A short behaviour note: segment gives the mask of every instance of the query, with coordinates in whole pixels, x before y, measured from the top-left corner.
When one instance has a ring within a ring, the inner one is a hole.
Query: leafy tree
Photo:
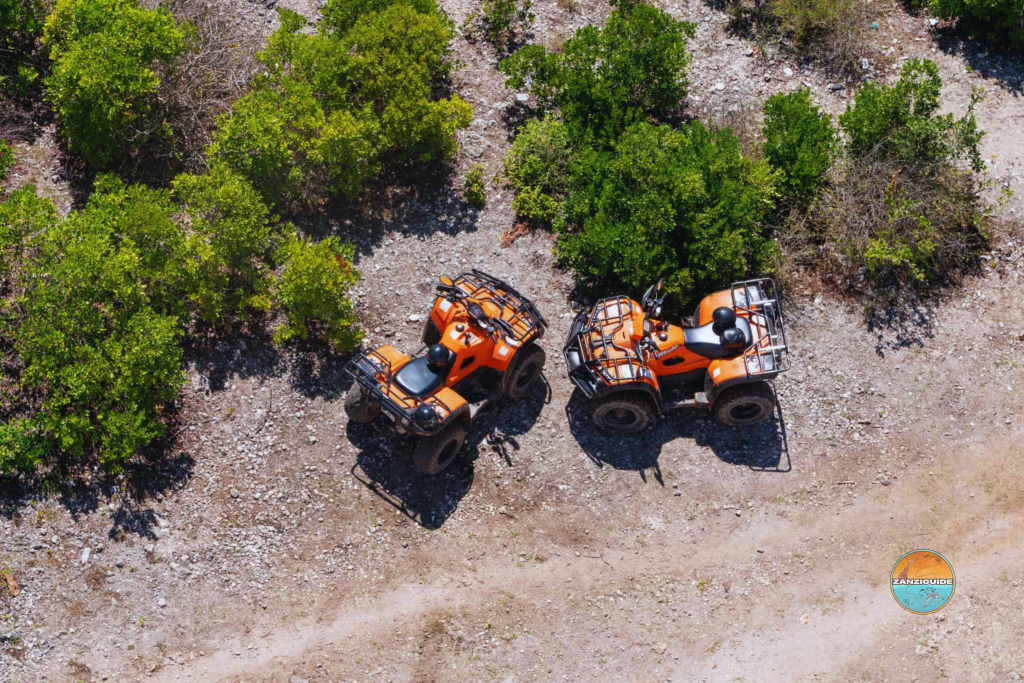
[[[12,285],[7,279],[19,265],[26,247],[36,235],[51,229],[58,223],[57,213],[52,201],[40,197],[36,194],[34,186],[26,185],[12,193],[4,202],[0,203],[0,295]],[[0,298],[0,311],[3,311],[3,302]],[[4,331],[0,322],[0,336]]]
[[[354,26],[360,17],[370,14],[382,12],[392,6],[400,4],[408,6],[420,14],[435,15],[440,15],[441,12],[435,0],[329,0],[321,10],[322,19],[320,25],[320,31],[329,34],[344,34]]]
[[[316,244],[295,237],[282,248],[278,259],[286,265],[280,279],[277,300],[287,321],[275,332],[275,338],[280,344],[296,338],[307,340],[312,335],[319,335],[338,351],[353,349],[362,339],[350,302],[345,296],[346,291],[362,277],[350,264],[355,249],[350,245],[343,244],[335,238],[330,237]]]
[[[0,0],[0,56],[0,90],[24,92],[39,74],[28,60],[41,33],[46,15],[46,7],[43,0]]]
[[[521,217],[539,224],[551,225],[561,216],[563,204],[569,183],[569,169],[575,154],[574,146],[562,122],[550,115],[542,119],[532,119],[520,130],[505,159],[505,174],[513,186],[515,195],[512,204],[514,211]]]
[[[109,177],[101,179],[86,209],[35,234],[20,273],[19,318],[10,329],[14,348],[23,367],[19,383],[27,396],[37,399],[33,414],[10,421],[0,431],[0,469],[31,468],[60,452],[75,458],[96,452],[103,466],[115,472],[141,447],[163,432],[160,414],[163,405],[175,399],[184,381],[178,317],[158,310],[169,305],[171,276],[165,267],[180,240],[176,240],[167,193],[138,187],[129,188]],[[52,214],[34,208],[26,193],[18,196],[14,218],[52,221]],[[33,225],[21,225],[19,232],[32,234]]]
[[[167,64],[184,49],[184,35],[166,8],[142,9],[136,0],[58,0],[46,24],[42,41],[50,48],[52,74],[47,80],[48,94],[70,146],[94,166],[103,167],[120,158],[128,144],[138,146],[160,131],[160,123],[154,115],[154,96],[160,81],[154,68]]]
[[[688,39],[695,35],[695,25],[676,20],[666,13],[647,4],[632,1],[619,3],[603,29],[587,25],[567,40],[560,52],[549,52],[541,45],[532,45],[522,48],[499,65],[499,70],[506,75],[506,87],[520,90],[528,88],[543,108],[557,107],[573,137],[582,140],[614,140],[629,124],[652,117],[663,117],[675,109],[686,95],[688,84],[687,72],[690,56],[686,49]]]
[[[557,253],[584,283],[637,294],[652,281],[663,277],[672,305],[687,304],[696,295],[726,286],[751,271],[770,270],[778,250],[766,234],[765,221],[773,210],[778,176],[766,162],[754,162],[742,155],[739,141],[730,129],[714,131],[697,122],[682,130],[642,123],[629,127],[611,150],[585,149],[572,172],[564,219],[558,223]]]
[[[966,159],[976,171],[983,168],[978,146],[983,133],[978,129],[973,110],[981,95],[975,93],[965,116],[957,120],[953,114],[936,115],[940,105],[941,80],[936,64],[929,60],[910,59],[904,64],[899,81],[893,87],[870,82],[863,87],[838,120],[849,137],[848,151],[856,155],[862,155],[876,150],[884,156],[909,162],[934,163],[957,159]]]
[[[1024,4],[1017,0],[931,0],[931,7],[936,14],[947,20],[957,19],[972,33],[988,36],[994,40],[1016,50],[1024,50]]]
[[[482,14],[479,18],[485,36],[501,53],[509,50],[517,36],[522,36],[528,32],[536,16],[531,11],[533,4],[532,0],[482,0]]]
[[[804,204],[813,199],[831,164],[838,147],[839,139],[829,116],[810,103],[810,91],[803,89],[789,94],[774,94],[764,103],[763,148],[765,157],[773,167],[781,172],[780,193],[797,204]]]
[[[282,27],[273,35],[259,58],[268,71],[251,93],[241,99],[222,120],[207,154],[212,164],[224,163],[247,178],[269,202],[291,201],[314,204],[330,191],[350,199],[356,196],[365,182],[379,172],[381,156],[392,154],[401,160],[447,159],[459,149],[455,131],[470,124],[473,109],[456,95],[446,99],[434,99],[435,86],[450,73],[451,26],[436,13],[422,14],[407,4],[397,4],[360,16],[346,33],[300,34],[301,23],[292,12],[282,11]]]
[[[280,240],[280,227],[256,191],[241,177],[223,166],[216,166],[206,175],[180,175],[173,182],[174,197],[180,202],[182,213],[179,224],[187,230],[182,262],[183,274],[188,299],[207,323],[217,323],[233,312],[245,317],[249,311],[266,312],[270,310],[273,279],[268,261]]]

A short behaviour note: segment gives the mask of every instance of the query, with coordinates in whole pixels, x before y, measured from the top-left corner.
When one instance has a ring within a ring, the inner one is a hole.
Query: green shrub
[[[392,155],[401,160],[447,159],[458,150],[456,131],[470,124],[473,109],[460,98],[434,99],[435,88],[450,72],[450,26],[437,14],[421,14],[408,5],[399,4],[359,17],[348,32],[313,35],[298,34],[301,24],[294,13],[282,12],[282,27],[272,36],[259,58],[268,71],[252,92],[239,100],[221,121],[207,154],[211,165],[223,163],[248,179],[267,201],[316,204],[332,191],[352,200],[367,181],[379,172],[381,156]]]
[[[242,178],[225,167],[217,166],[206,175],[181,175],[173,182],[173,191],[182,208],[181,225],[188,231],[182,266],[188,298],[206,322],[214,324],[235,313],[244,319],[250,311],[266,313],[270,310],[273,279],[268,262],[280,240],[281,231],[257,192]]]
[[[160,81],[154,69],[161,65],[165,66],[184,49],[184,35],[166,9],[142,9],[135,0],[58,0],[46,24],[42,41],[49,47],[53,73],[47,80],[48,96],[60,121],[61,129],[73,149],[94,166],[103,167],[120,158],[128,146],[140,147],[153,135],[166,134],[161,122],[154,114],[154,96]]]
[[[525,35],[533,23],[535,16],[531,11],[533,4],[532,0],[483,0],[481,8],[482,12],[480,19],[485,37],[501,52],[507,51],[516,39]]]
[[[14,164],[16,159],[15,158],[14,148],[4,139],[0,137],[0,184],[7,178],[7,173]]]
[[[522,48],[498,66],[506,78],[506,86],[515,90],[529,89],[542,108],[558,107],[572,137],[581,140],[612,140],[631,123],[665,115],[676,109],[687,93],[687,68],[690,60],[686,41],[695,34],[694,24],[676,20],[663,11],[642,3],[624,2],[612,12],[604,29],[588,26],[579,30],[567,40],[560,52],[549,52],[541,45],[532,45]]]
[[[830,118],[810,103],[810,91],[804,89],[788,94],[775,94],[764,103],[763,146],[764,156],[773,167],[781,172],[780,193],[795,204],[803,204],[813,199],[831,164],[837,149],[839,140]]]
[[[486,202],[486,193],[484,175],[484,166],[481,164],[475,164],[466,175],[464,185],[463,195],[466,201],[471,205],[475,207],[480,208],[484,206]]]
[[[19,319],[9,328],[12,345],[22,366],[20,384],[25,396],[35,400],[31,415],[10,420],[0,431],[0,469],[30,469],[58,454],[78,458],[95,453],[106,470],[116,471],[141,448],[164,430],[159,415],[164,404],[175,399],[184,381],[178,317],[159,311],[169,304],[174,277],[167,267],[181,242],[170,216],[174,213],[166,192],[126,187],[115,179],[101,178],[87,208],[36,233],[20,268]],[[17,196],[15,214],[23,219],[52,221],[52,213],[34,207],[26,195]],[[33,225],[21,225],[19,232],[33,234]]]
[[[361,278],[351,264],[354,248],[331,237],[316,244],[297,238],[291,240],[282,248],[278,257],[285,265],[278,287],[277,300],[287,321],[276,330],[275,338],[280,344],[296,338],[305,340],[314,335],[320,336],[337,351],[353,349],[362,339],[350,302],[346,297],[347,290]]]
[[[956,19],[971,32],[988,37],[1015,50],[1024,50],[1024,4],[1017,0],[931,0],[931,7],[938,16],[948,20]]]
[[[865,84],[838,120],[849,137],[848,150],[855,155],[874,153],[910,163],[937,163],[955,160],[967,160],[976,171],[982,168],[978,145],[983,134],[977,126],[973,110],[981,95],[975,93],[965,116],[959,119],[952,114],[938,115],[942,82],[936,64],[929,60],[910,59],[904,64],[899,81],[893,87],[873,83]]]
[[[771,269],[778,252],[773,241],[766,236],[765,221],[773,210],[777,175],[766,162],[754,162],[743,156],[736,136],[728,129],[714,131],[697,122],[682,130],[642,123],[630,127],[610,151],[585,150],[573,168],[564,219],[559,224],[558,254],[562,262],[574,269],[580,281],[608,292],[620,291],[636,295],[653,280],[664,278],[671,305],[677,308],[690,302],[694,297],[725,286],[751,272],[764,273]]]
[[[46,6],[42,0],[0,0],[0,60],[0,91],[7,91],[23,95],[33,83],[38,75],[36,68],[27,62],[32,55],[37,39],[41,34],[46,14]]]
[[[12,193],[4,202],[0,203],[0,296],[12,285],[6,280],[20,264],[26,246],[36,235],[52,229],[58,222],[57,212],[51,200],[38,197],[32,185],[26,185]],[[0,298],[0,311],[3,311],[3,300]],[[0,322],[0,336],[4,332]]]
[[[560,217],[569,182],[569,168],[574,156],[574,148],[563,123],[550,115],[540,120],[530,120],[518,133],[505,159],[505,174],[513,186],[514,196],[512,207],[518,216],[540,225],[551,225]]]
[[[343,34],[350,30],[362,16],[377,12],[381,12],[392,6],[399,4],[407,5],[420,14],[441,15],[440,10],[435,0],[329,0],[321,10],[322,18],[320,24],[321,31],[328,33]]]

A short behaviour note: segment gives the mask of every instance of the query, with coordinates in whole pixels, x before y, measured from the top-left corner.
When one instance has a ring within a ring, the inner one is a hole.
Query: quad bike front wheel
[[[772,415],[775,407],[775,396],[771,389],[766,382],[759,381],[729,388],[716,400],[712,409],[715,419],[726,426],[747,426],[756,424],[766,420]]]
[[[592,419],[599,428],[605,431],[616,433],[633,433],[642,431],[653,421],[655,413],[655,407],[651,401],[643,395],[625,393],[620,395],[613,394],[603,398],[597,399],[592,402]]]
[[[413,454],[413,463],[417,470],[425,474],[432,475],[440,474],[452,464],[461,452],[467,437],[467,431],[464,423],[460,421],[450,425],[434,436],[418,438]]]
[[[517,399],[525,396],[541,374],[546,360],[546,355],[543,349],[533,343],[518,352],[504,378],[504,398],[511,399]]]
[[[348,417],[351,422],[360,423],[367,423],[371,422],[379,416],[381,412],[381,408],[380,404],[365,397],[363,388],[358,383],[354,383],[345,400],[345,410]]]

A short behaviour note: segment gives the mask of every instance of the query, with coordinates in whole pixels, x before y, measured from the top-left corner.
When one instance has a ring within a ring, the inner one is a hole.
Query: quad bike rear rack
[[[760,278],[732,283],[731,291],[734,309],[749,314],[749,321],[762,331],[759,336],[744,353],[746,370],[748,377],[760,376],[769,379],[790,369],[791,364],[783,317],[782,305],[778,297],[775,282],[769,278]]]
[[[632,313],[632,302],[628,297],[618,296],[600,300],[589,313],[585,310],[578,314],[573,323],[563,352],[570,380],[589,398],[593,398],[602,385],[610,385],[636,380],[649,374],[639,353],[634,349],[618,345],[614,340],[615,334],[628,322],[626,316]],[[624,354],[618,358],[598,357],[596,350],[614,349]],[[595,334],[600,336],[594,340]],[[584,362],[587,357],[592,359]]]
[[[375,350],[361,351],[344,369],[365,391],[368,399],[378,403],[386,414],[400,426],[408,431],[423,435],[432,435],[445,426],[445,422],[453,412],[453,408],[436,396],[432,396],[419,399],[405,396],[401,389],[393,392],[392,369],[390,361]],[[443,409],[443,414],[439,412],[438,426],[433,430],[425,431],[413,420],[415,408],[424,404]],[[383,375],[383,380],[378,379],[378,375]]]
[[[459,276],[455,281],[455,287],[466,293],[469,298],[488,299],[502,310],[508,309],[512,314],[510,318],[493,318],[492,322],[496,324],[504,334],[516,341],[522,342],[529,338],[538,340],[543,337],[548,324],[545,318],[532,302],[507,283],[500,279],[474,268],[470,272]],[[470,293],[458,285],[463,282],[474,288]],[[518,325],[526,330],[522,334],[517,331]],[[536,336],[531,335],[536,331]]]

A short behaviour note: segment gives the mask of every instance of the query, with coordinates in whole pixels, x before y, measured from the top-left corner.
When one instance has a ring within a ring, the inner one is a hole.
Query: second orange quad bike
[[[468,426],[481,408],[497,399],[524,397],[540,376],[545,362],[545,351],[535,343],[541,339],[548,324],[534,305],[508,284],[476,269],[452,279],[441,276],[436,300],[423,334],[423,348],[411,357],[388,345],[360,353],[346,368],[355,380],[344,405],[350,420],[361,423],[370,422],[384,412],[401,432],[416,436],[412,460],[419,471],[438,475],[456,459],[466,440]]]
[[[651,287],[639,303],[623,296],[604,299],[580,312],[573,322],[564,353],[570,380],[590,399],[594,422],[603,430],[623,433],[640,431],[650,424],[656,415],[677,408],[708,408],[719,422],[733,426],[753,425],[770,418],[776,401],[768,381],[789,368],[789,356],[781,306],[772,279],[760,279],[734,283],[731,288],[704,297],[693,316],[678,326],[659,320],[664,296],[660,297],[661,283]]]

